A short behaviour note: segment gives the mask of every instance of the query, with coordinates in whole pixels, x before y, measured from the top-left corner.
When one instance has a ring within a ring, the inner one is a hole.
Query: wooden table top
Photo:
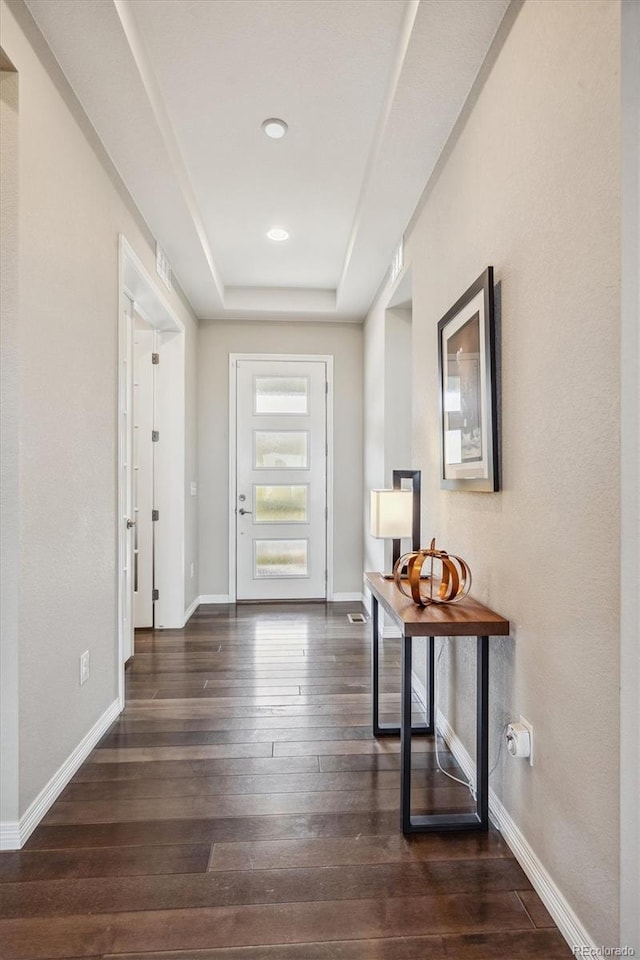
[[[510,631],[509,621],[469,596],[454,604],[431,604],[423,608],[415,604],[411,598],[406,596],[398,590],[393,580],[389,580],[379,573],[372,572],[364,574],[366,584],[387,613],[394,619],[407,636],[487,636],[509,635]]]

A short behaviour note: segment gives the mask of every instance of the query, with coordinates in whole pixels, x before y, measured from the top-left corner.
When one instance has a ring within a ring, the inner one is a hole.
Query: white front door
[[[266,360],[236,360],[236,474],[235,497],[236,536],[236,597],[240,600],[311,599],[326,598],[327,454],[327,365],[325,361]]]

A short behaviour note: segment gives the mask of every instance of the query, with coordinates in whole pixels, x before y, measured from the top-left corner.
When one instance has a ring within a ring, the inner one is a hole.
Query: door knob
[[[136,522],[136,521],[129,518],[127,518],[126,523],[127,530],[128,529],[130,529],[135,526]]]
[[[240,508],[238,512],[241,515],[250,514],[253,512],[251,511],[245,510],[244,507]]]

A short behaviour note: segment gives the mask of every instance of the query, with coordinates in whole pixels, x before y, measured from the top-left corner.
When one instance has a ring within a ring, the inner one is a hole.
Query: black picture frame
[[[438,322],[439,413],[440,417],[441,489],[494,492],[499,490],[499,459],[498,452],[496,353],[493,266],[488,266],[485,270]]]

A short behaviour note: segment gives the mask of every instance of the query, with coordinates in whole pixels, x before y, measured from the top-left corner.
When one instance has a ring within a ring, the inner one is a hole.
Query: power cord
[[[436,760],[438,768],[442,773],[450,779],[468,788],[474,800],[478,799],[471,780],[463,780],[451,774],[442,767],[439,755],[437,726],[438,704],[439,666],[445,646],[444,639],[440,645],[435,669],[434,680],[434,706],[435,746]],[[506,734],[508,723],[504,723],[501,732],[498,754],[495,761],[488,774],[489,778],[495,770],[499,763]]]
[[[463,780],[451,774],[442,767],[439,756],[437,723],[438,709],[438,684],[440,662],[444,649],[444,641],[441,642],[436,664],[434,675],[434,732],[435,750],[437,766],[442,773],[450,779],[468,788],[474,800],[477,800],[476,792],[470,779]]]
[[[502,747],[506,737],[506,732],[509,725],[508,723],[505,723],[502,728],[501,733],[498,754],[496,758],[495,762],[489,771],[489,778],[498,765],[502,751]]]

